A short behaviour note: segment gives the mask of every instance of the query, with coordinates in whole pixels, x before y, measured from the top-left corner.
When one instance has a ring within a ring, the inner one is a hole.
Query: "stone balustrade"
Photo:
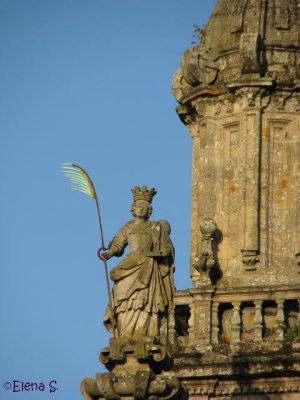
[[[292,298],[284,296],[288,293],[282,292],[280,297],[278,293],[272,298],[269,293],[266,297],[261,294],[253,294],[252,298],[236,295],[238,294],[224,295],[212,294],[210,302],[198,299],[197,304],[189,300],[191,293],[187,296],[178,296],[175,302],[175,333],[185,345],[210,345],[229,344],[234,346],[246,343],[262,344],[267,346],[270,343],[279,343],[284,341],[284,337],[287,330],[300,323],[300,298],[296,296]],[[204,337],[201,333],[205,329],[202,327],[206,327],[205,331],[211,334]],[[192,297],[195,299],[195,293]]]
[[[214,319],[214,330],[215,334],[212,337],[212,343],[226,342],[231,344],[235,344],[251,342],[257,343],[270,341],[274,342],[283,341],[285,332],[290,328],[299,323],[299,313],[300,303],[299,299],[277,299],[273,300],[240,302],[226,302],[214,303],[213,312],[218,315]]]

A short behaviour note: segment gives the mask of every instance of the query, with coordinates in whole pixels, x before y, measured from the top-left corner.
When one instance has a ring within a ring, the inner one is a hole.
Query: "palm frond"
[[[69,163],[62,163],[61,166],[63,175],[71,181],[71,186],[73,190],[79,191],[89,196],[94,199],[96,199],[96,192],[93,184],[91,179],[85,170],[81,167],[75,164]]]

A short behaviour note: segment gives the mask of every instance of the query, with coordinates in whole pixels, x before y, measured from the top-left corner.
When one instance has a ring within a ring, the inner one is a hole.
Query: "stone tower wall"
[[[220,233],[217,239],[218,259],[224,277],[242,275],[244,271],[257,270],[257,274],[271,273],[285,275],[288,268],[289,275],[298,275],[298,260],[300,231],[300,209],[299,205],[300,191],[300,147],[299,122],[300,96],[298,92],[289,93],[289,98],[285,99],[286,93],[272,93],[272,82],[265,82],[266,87],[231,87],[231,93],[210,97],[199,97],[191,103],[193,108],[193,122],[188,125],[193,141],[192,211],[191,216],[191,276],[196,282],[199,274],[193,267],[195,257],[201,252],[202,238],[199,229],[200,222],[205,218],[213,218],[216,222]]]

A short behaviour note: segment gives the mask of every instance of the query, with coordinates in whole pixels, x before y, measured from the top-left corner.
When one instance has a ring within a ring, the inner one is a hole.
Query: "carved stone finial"
[[[216,261],[213,250],[212,245],[213,240],[214,240],[213,236],[217,230],[217,224],[212,218],[206,218],[201,221],[200,226],[200,230],[202,234],[202,249],[199,255],[195,257],[195,261],[194,266],[196,270],[201,271],[209,271],[215,265]]]

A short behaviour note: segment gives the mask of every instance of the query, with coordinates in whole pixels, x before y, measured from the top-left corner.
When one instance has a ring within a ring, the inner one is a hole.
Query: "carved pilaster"
[[[211,317],[210,312],[210,301],[201,301],[196,303],[195,304],[195,328],[196,328],[194,333],[195,339],[197,344],[209,344],[210,338],[210,321]]]
[[[266,151],[264,155],[267,160],[266,180],[267,188],[265,199],[265,219],[266,247],[265,251],[266,257],[266,266],[270,268],[281,268],[282,264],[285,264],[285,268],[296,264],[293,258],[298,249],[300,225],[298,220],[299,216],[296,203],[299,180],[298,169],[300,144],[298,136],[292,132],[298,127],[291,118],[284,118],[279,115],[273,118],[273,115],[268,117],[265,125],[267,129]],[[293,215],[293,219],[290,222],[289,215]],[[296,171],[291,174],[287,171]],[[290,251],[292,247],[295,251]],[[286,253],[282,249],[286,249]]]
[[[254,328],[254,341],[260,343],[262,340],[263,325],[262,308],[262,301],[255,301],[255,313],[253,322]]]
[[[198,347],[207,349],[210,344],[211,340],[212,310],[212,294],[214,290],[211,285],[207,286],[202,286],[201,289],[197,288],[191,289],[190,292],[193,297],[193,301],[189,304],[190,310],[189,327],[188,331],[189,337],[189,344],[193,345]]]
[[[233,307],[234,307],[233,312],[231,324],[232,330],[232,344],[239,344],[241,341],[240,334],[241,336],[241,324],[240,307],[240,303],[239,303],[235,302],[237,303],[232,303]]]
[[[273,82],[267,79],[262,81],[240,82],[233,83],[228,86],[231,91],[240,99],[241,113],[241,152],[243,155],[240,168],[241,172],[241,187],[243,195],[243,235],[241,251],[242,253],[242,261],[246,271],[251,270],[255,270],[260,257],[260,200],[261,164],[261,147],[262,125],[262,117],[263,111],[267,104],[265,96],[272,87]]]
[[[255,108],[255,99],[256,93],[254,89],[249,92],[251,95],[250,101],[244,111],[244,118],[245,146],[244,150],[245,164],[244,189],[244,207],[245,211],[244,232],[244,242],[242,252],[242,260],[246,270],[252,270],[256,269],[256,264],[259,260],[258,256],[259,252],[259,211],[258,207],[259,201],[260,162],[260,155],[261,151],[260,146],[261,124],[261,110],[259,107]]]

